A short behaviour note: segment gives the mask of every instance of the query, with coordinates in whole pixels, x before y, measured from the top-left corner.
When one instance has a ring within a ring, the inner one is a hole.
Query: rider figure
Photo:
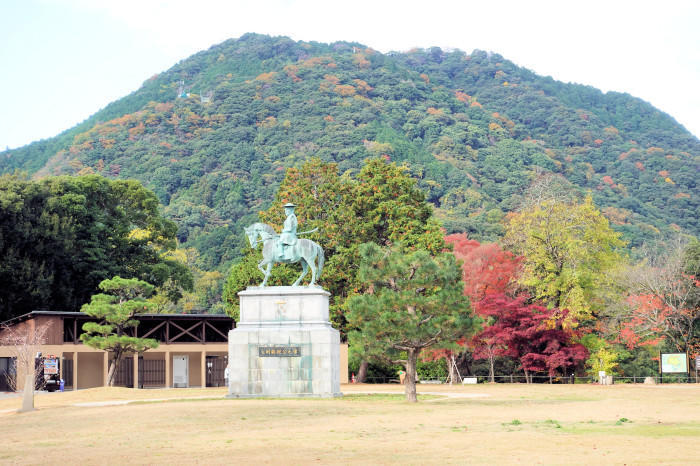
[[[284,207],[286,218],[283,225],[283,229],[281,233],[279,243],[280,247],[279,251],[279,255],[283,260],[287,260],[291,259],[291,247],[297,243],[297,218],[294,212],[295,204],[291,203],[286,203]]]

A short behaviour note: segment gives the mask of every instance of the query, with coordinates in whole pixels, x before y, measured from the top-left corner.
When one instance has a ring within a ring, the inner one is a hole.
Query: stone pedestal
[[[229,332],[229,397],[331,397],[340,396],[340,343],[339,332],[332,328],[329,319],[328,303],[330,294],[319,287],[250,287],[238,294],[240,299],[240,318],[236,328]]]

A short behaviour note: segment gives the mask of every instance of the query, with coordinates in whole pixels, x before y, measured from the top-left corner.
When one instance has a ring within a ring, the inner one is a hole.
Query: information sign
[[[59,359],[44,359],[44,374],[47,375],[52,375],[57,374],[59,373],[58,360]]]
[[[661,353],[661,373],[688,373],[688,363],[687,354],[683,353]]]

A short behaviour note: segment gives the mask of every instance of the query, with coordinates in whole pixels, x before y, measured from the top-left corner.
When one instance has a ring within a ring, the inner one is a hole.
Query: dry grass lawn
[[[36,411],[20,414],[10,410],[20,406],[21,398],[0,400],[0,425],[2,429],[0,464],[193,464],[306,464],[310,463],[421,464],[455,463],[526,464],[700,464],[700,385],[629,386],[555,385],[501,385],[452,387],[421,385],[418,392],[441,392],[452,396],[425,396],[418,404],[409,404],[389,392],[401,390],[399,385],[343,385],[344,398],[331,400],[305,399],[226,400],[224,389],[141,390],[106,388],[42,395],[35,398]],[[94,407],[74,406],[79,403],[113,400],[154,400],[166,401],[137,401],[129,404]],[[361,391],[382,391],[384,395],[364,395]],[[488,397],[468,398],[479,393]]]

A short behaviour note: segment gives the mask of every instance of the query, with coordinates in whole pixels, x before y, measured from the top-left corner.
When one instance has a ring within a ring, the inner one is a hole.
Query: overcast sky
[[[212,45],[250,32],[288,36],[296,40],[331,42],[338,40],[357,41],[382,52],[434,46],[470,51],[477,49],[492,51],[539,74],[567,82],[576,82],[607,90],[626,92],[642,99],[674,117],[697,137],[700,133],[700,2],[696,0],[636,1],[615,0],[559,1],[516,0],[482,1],[406,1],[265,0],[247,1],[179,0],[0,0],[0,150],[17,147],[54,135],[77,124],[110,103],[137,89],[147,78]]]

